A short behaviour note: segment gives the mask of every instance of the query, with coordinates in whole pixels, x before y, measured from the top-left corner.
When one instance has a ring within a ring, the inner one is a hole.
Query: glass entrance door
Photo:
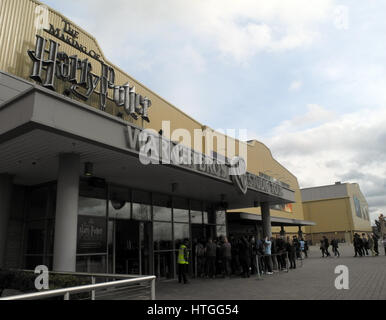
[[[127,220],[115,220],[115,273],[120,274],[140,274],[140,251],[139,240],[140,242],[139,233],[139,224],[137,221]]]
[[[151,236],[151,223],[147,222],[141,222],[133,220],[120,220],[119,219],[110,221],[113,235],[112,247],[113,273],[122,274],[133,274],[138,275],[142,274],[147,275],[151,273],[151,261],[150,242]]]

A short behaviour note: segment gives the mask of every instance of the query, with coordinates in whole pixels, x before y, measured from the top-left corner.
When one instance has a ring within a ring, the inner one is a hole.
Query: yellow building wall
[[[353,209],[354,204],[352,197],[345,197],[345,198],[321,200],[317,201],[303,202],[303,210],[305,219],[315,222],[315,226],[306,227],[306,233],[310,235],[310,238],[314,243],[319,241],[323,235],[330,239],[334,237],[338,239],[345,239],[346,242],[351,242],[354,232],[367,232],[371,231],[371,226],[369,221],[365,222],[365,221],[358,222],[355,216],[355,208]]]
[[[369,219],[359,218],[356,213],[354,200],[353,197],[356,196],[360,202],[361,206],[361,208],[366,208],[366,209],[368,213],[368,205],[366,200],[360,189],[358,184],[348,184],[349,185],[347,185],[349,197],[350,195],[351,212],[353,220],[353,228],[355,231],[372,232],[371,223]]]
[[[306,227],[306,232],[311,233],[320,233],[327,232],[344,231],[351,230],[351,209],[348,203],[349,198],[341,198],[339,199],[335,199],[315,201],[307,202],[303,203],[303,209],[305,217],[308,220],[315,222],[317,224],[314,226]]]

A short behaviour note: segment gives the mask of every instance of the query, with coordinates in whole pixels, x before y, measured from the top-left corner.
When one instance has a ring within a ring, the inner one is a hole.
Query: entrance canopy
[[[134,188],[217,203],[226,203],[229,209],[253,207],[259,202],[268,202],[272,204],[282,204],[294,202],[294,191],[274,184],[247,172],[249,185],[245,194],[238,192],[234,182],[229,176],[218,176],[189,167],[174,165],[144,165],[139,161],[138,150],[130,147],[128,140],[128,131],[133,132],[131,138],[135,136],[135,131],[142,130],[121,119],[56,93],[1,72],[0,83],[0,96],[4,100],[0,109],[0,172],[14,175],[14,184],[34,185],[57,180],[59,154],[75,153],[80,155],[82,163],[91,162],[94,168],[93,175],[110,183],[118,184]],[[83,175],[83,166],[79,175]]]

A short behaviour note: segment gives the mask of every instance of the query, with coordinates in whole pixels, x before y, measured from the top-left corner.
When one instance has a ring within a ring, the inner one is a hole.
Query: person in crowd
[[[250,243],[245,236],[242,236],[240,241],[239,248],[240,256],[240,260],[242,268],[242,276],[245,277],[250,277],[250,268],[251,252]]]
[[[323,239],[321,239],[320,242],[320,249],[322,254],[322,258],[324,258],[326,253],[325,252],[325,244]]]
[[[368,249],[371,253],[371,254],[374,258],[375,254],[374,247],[374,243],[373,238],[369,235],[367,235],[367,239],[368,239],[367,241]]]
[[[362,233],[362,252],[363,256],[368,256],[369,254],[368,249],[369,251],[369,245],[368,240],[365,234],[366,233]]]
[[[282,271],[282,260],[281,262],[282,246],[281,238],[280,236],[276,236],[275,242],[276,250],[276,259],[279,272],[281,269]]]
[[[237,239],[233,236],[231,236],[231,247],[232,265],[232,270],[233,274],[238,275],[240,274],[240,269],[239,250],[239,240]]]
[[[228,240],[227,237],[225,237],[222,245],[221,252],[222,250],[221,254],[223,262],[223,277],[228,276],[226,277],[230,277],[231,275],[231,263],[232,257],[231,252],[232,254],[232,249],[231,245]]]
[[[272,266],[272,270],[279,270],[279,268],[277,258],[277,246],[276,239],[272,237],[270,238],[271,244],[271,256]]]
[[[383,236],[383,242],[382,240],[383,243],[385,255],[386,257],[386,235]]]
[[[251,274],[256,274],[257,272],[257,253],[256,240],[254,236],[251,236],[249,242],[250,240],[251,248]]]
[[[307,240],[305,240],[305,257],[308,258],[309,245],[309,241]]]
[[[359,255],[361,258],[363,255],[362,247],[363,245],[362,240],[359,235],[360,234],[355,233],[354,235],[353,242],[355,254],[354,257],[357,257]]]
[[[297,237],[298,236],[293,236],[293,241],[292,241],[295,247],[296,253],[296,257],[297,259],[301,259],[301,254],[300,243]]]
[[[215,240],[216,248],[216,256],[215,271],[215,276],[218,274],[222,274],[223,266],[223,260],[221,248],[222,247],[223,239],[224,238],[220,237]]]
[[[266,272],[266,269],[264,257],[264,248],[263,241],[260,239],[258,239],[257,242],[257,253],[259,268],[260,273],[263,274]]]
[[[338,244],[338,239],[337,241],[334,237],[331,241],[331,245],[332,249],[333,252],[335,257],[340,257],[340,253],[338,249],[339,245]]]
[[[286,247],[286,243],[284,238],[280,236],[277,240],[277,249],[279,254],[278,257],[281,271],[282,270],[286,270],[287,268],[287,260]]]
[[[179,283],[181,283],[183,279],[184,284],[188,284],[187,276],[189,261],[189,251],[187,245],[188,247],[189,240],[185,239],[181,244],[179,247],[178,254],[178,262],[177,260],[178,268],[178,279]]]
[[[327,255],[328,258],[330,255],[329,251],[328,250],[330,244],[327,237],[325,236],[323,236],[324,246],[325,252]]]
[[[296,244],[293,243],[293,239],[292,242],[289,237],[287,237],[286,248],[288,255],[289,262],[290,264],[290,268],[288,269],[296,269]]]
[[[202,238],[200,239],[197,244],[196,246],[197,264],[197,273],[198,277],[204,277],[206,272],[205,271],[205,264],[206,266],[205,257],[205,249]]]
[[[267,269],[267,274],[269,275],[273,274],[272,263],[271,251],[272,247],[272,243],[269,238],[270,237],[266,237],[264,243],[264,249],[265,247],[264,253]]]
[[[303,253],[305,258],[308,258],[308,244],[306,240],[303,239],[305,238],[301,238],[300,245],[301,245],[301,249]]]
[[[301,256],[303,253],[305,257],[306,256],[305,251],[305,242],[303,238],[302,237],[299,241],[299,243],[301,254],[300,252]]]
[[[374,244],[374,248],[375,256],[379,256],[379,246],[378,242],[379,240],[378,236],[374,233],[373,232],[372,237]]]
[[[208,242],[206,245],[206,252],[207,272],[207,276],[214,279],[216,274],[216,263],[217,247],[215,243],[213,242],[211,238],[210,239],[209,237]]]

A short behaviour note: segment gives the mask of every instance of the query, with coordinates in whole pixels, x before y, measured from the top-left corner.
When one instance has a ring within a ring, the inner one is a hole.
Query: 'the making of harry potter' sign
[[[46,39],[38,34],[36,37],[36,43],[34,51],[28,49],[28,53],[33,62],[31,78],[49,89],[55,90],[55,78],[71,83],[70,91],[74,96],[86,102],[94,92],[99,94],[99,106],[101,110],[105,111],[110,88],[113,93],[111,98],[117,106],[123,107],[126,113],[135,119],[141,116],[143,120],[150,122],[148,115],[148,110],[152,104],[150,99],[136,93],[136,88],[128,83],[121,85],[115,85],[115,72],[113,68],[102,61],[100,57],[96,52],[85,47],[78,42],[79,33],[72,28],[69,22],[63,20],[64,26],[62,30],[51,25],[50,28],[45,30],[46,32],[76,49],[101,63],[101,74],[97,75],[93,73],[92,65],[88,58],[82,60],[76,55],[69,56],[64,52],[59,51],[60,45],[58,42]]]

